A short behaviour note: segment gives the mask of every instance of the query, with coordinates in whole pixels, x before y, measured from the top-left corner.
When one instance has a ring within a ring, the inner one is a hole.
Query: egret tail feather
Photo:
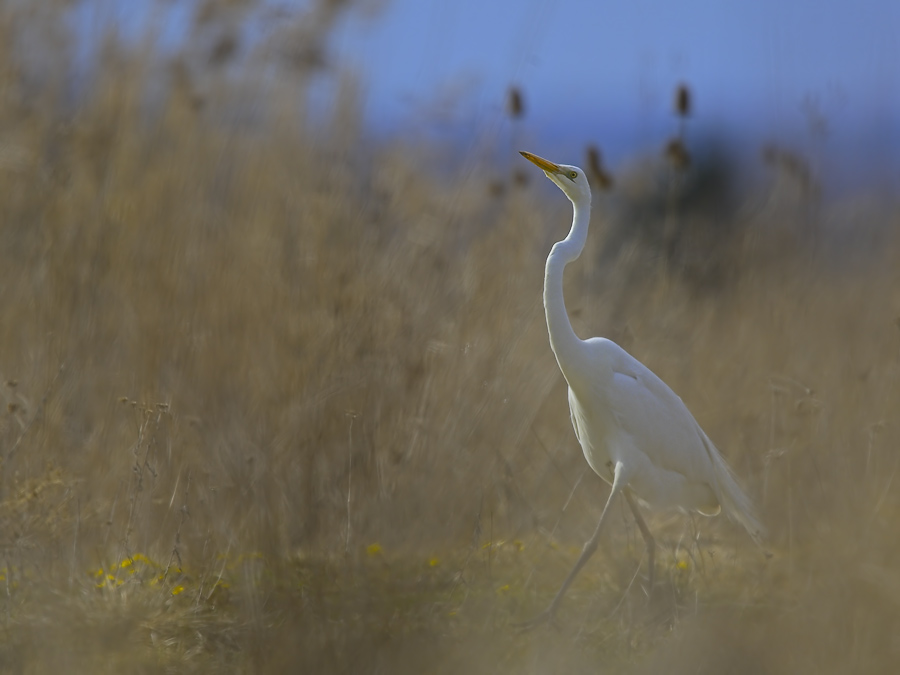
[[[743,526],[757,545],[761,545],[767,533],[756,513],[753,503],[739,485],[731,469],[702,429],[698,425],[697,429],[713,465],[715,474],[715,487],[718,499],[723,510],[729,518]]]

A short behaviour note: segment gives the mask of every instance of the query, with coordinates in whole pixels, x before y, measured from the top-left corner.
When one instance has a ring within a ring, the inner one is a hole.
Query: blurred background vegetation
[[[594,225],[584,257],[567,275],[568,307],[579,335],[603,334],[620,342],[678,391],[743,480],[771,533],[762,551],[728,521],[650,514],[659,543],[657,596],[648,604],[640,586],[643,543],[624,508],[562,608],[562,628],[521,635],[508,625],[547,604],[595,524],[608,490],[587,468],[570,427],[564,384],[548,346],[541,302],[544,257],[569,224],[569,205],[526,166],[482,162],[441,165],[446,149],[415,138],[385,141],[368,135],[359,115],[362,83],[329,63],[325,38],[339,13],[357,11],[352,2],[324,1],[270,17],[267,3],[211,1],[191,5],[190,39],[172,54],[155,50],[152,25],[143,40],[125,40],[111,22],[89,58],[72,28],[69,2],[0,4],[0,568],[0,669],[9,672],[643,672],[889,672],[900,657],[900,494],[895,478],[900,458],[900,211],[889,201],[822,195],[809,162],[781,147],[760,148],[767,181],[746,185],[716,145],[692,144],[675,116],[672,141],[626,171],[604,166],[599,151],[559,161],[584,163],[596,180]],[[309,84],[326,69],[339,83],[331,109],[320,122],[309,118]],[[527,94],[508,91],[510,123],[527,136]],[[252,20],[265,27],[249,46],[237,28]]]

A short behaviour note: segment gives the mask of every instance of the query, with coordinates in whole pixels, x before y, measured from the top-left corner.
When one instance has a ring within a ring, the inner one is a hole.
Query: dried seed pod
[[[675,101],[675,110],[678,116],[685,118],[691,114],[691,92],[687,85],[682,83],[676,88]]]
[[[239,43],[237,37],[232,34],[225,34],[220,36],[213,46],[209,55],[208,60],[211,65],[223,65],[232,60],[239,48]]]
[[[689,153],[681,138],[676,137],[670,140],[666,145],[664,151],[665,156],[677,169],[685,169],[690,166],[691,160]]]
[[[601,152],[595,145],[589,145],[586,150],[588,171],[590,176],[598,188],[602,190],[606,190],[611,189],[613,182],[612,176],[603,168]]]
[[[524,104],[522,92],[518,87],[512,86],[509,90],[507,98],[507,111],[512,119],[520,119],[524,114]]]

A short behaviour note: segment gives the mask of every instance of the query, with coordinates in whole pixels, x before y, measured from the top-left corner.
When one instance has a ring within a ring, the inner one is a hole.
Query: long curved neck
[[[573,203],[574,212],[572,225],[568,236],[563,240],[554,244],[546,262],[543,299],[551,346],[556,356],[559,365],[567,380],[571,383],[569,370],[577,367],[582,350],[582,342],[575,333],[570,322],[565,305],[563,286],[564,271],[567,264],[577,259],[585,246],[590,220],[590,201],[586,203]]]

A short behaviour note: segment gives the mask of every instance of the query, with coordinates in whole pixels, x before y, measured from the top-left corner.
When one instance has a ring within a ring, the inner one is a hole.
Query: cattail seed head
[[[602,163],[601,154],[598,148],[593,145],[589,145],[586,150],[588,167],[593,172],[600,172],[602,169]]]
[[[223,34],[214,44],[209,55],[208,60],[211,65],[222,65],[233,59],[239,48],[239,43],[237,37],[232,34]]]
[[[676,88],[675,101],[675,110],[678,116],[685,118],[691,114],[691,92],[687,85],[682,83]]]
[[[586,150],[588,171],[591,178],[598,188],[602,190],[607,190],[611,189],[613,182],[612,176],[603,168],[601,152],[595,145],[589,145]]]
[[[691,162],[691,157],[686,147],[681,139],[676,137],[670,140],[666,145],[664,151],[664,155],[672,164],[676,169],[685,169],[689,167]]]
[[[507,111],[512,119],[520,119],[524,114],[524,104],[522,92],[518,87],[512,86],[509,90],[507,98]]]

